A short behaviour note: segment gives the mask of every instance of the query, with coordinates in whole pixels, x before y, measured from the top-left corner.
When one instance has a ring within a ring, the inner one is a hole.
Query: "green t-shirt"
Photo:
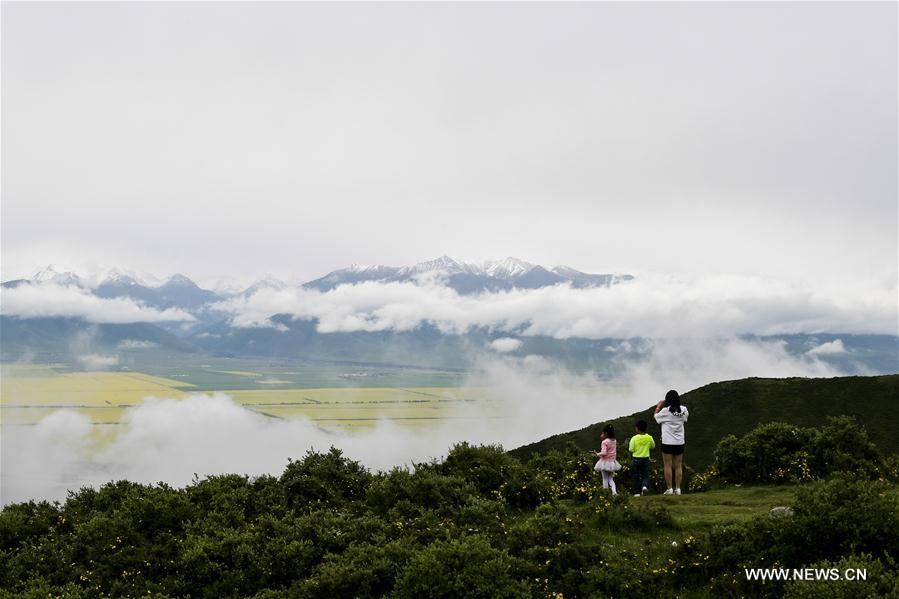
[[[649,457],[650,450],[655,447],[655,443],[653,437],[645,433],[637,434],[631,437],[629,444],[629,450],[633,457],[638,458],[644,458]]]

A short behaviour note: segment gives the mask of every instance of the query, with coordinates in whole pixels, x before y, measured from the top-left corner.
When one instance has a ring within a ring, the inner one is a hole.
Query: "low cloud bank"
[[[462,295],[436,282],[422,284],[369,282],[342,286],[324,293],[301,289],[262,289],[248,297],[235,298],[215,304],[214,308],[230,315],[235,327],[274,326],[269,319],[273,314],[288,314],[299,319],[317,319],[319,332],[407,331],[429,322],[445,332],[461,333],[473,327],[559,338],[673,338],[698,336],[715,337],[744,334],[767,335],[826,332],[896,334],[897,315],[896,288],[887,286],[881,289],[852,286],[831,290],[814,290],[787,282],[751,277],[708,277],[691,280],[648,276],[606,288],[576,289],[562,285],[537,289]]]
[[[119,364],[119,357],[115,355],[87,354],[76,357],[78,362],[85,370],[92,371],[106,370]]]
[[[126,298],[103,298],[93,295],[90,291],[74,286],[60,285],[52,283],[23,284],[13,288],[3,288],[0,309],[3,315],[24,318],[59,317],[80,318],[92,323],[103,324],[118,324],[142,322],[152,323],[157,322],[193,321],[195,317],[180,309],[172,308],[160,310],[146,306],[134,300]]]
[[[842,340],[840,339],[836,339],[832,341],[823,343],[809,350],[807,353],[811,355],[834,355],[847,353],[847,351]]]
[[[459,419],[448,419],[433,427],[413,428],[382,420],[375,428],[347,433],[326,432],[307,420],[284,421],[267,418],[242,407],[224,395],[195,395],[182,400],[150,398],[127,413],[127,422],[113,442],[97,446],[88,417],[68,409],[55,412],[34,426],[3,425],[0,503],[37,499],[64,499],[67,490],[123,478],[146,483],[162,481],[181,486],[190,482],[196,472],[200,477],[219,473],[280,474],[289,458],[299,458],[309,449],[325,450],[333,444],[371,468],[384,469],[444,455],[454,442],[499,443],[509,448],[639,410],[659,400],[670,387],[685,391],[714,381],[755,376],[836,376],[842,373],[814,356],[791,357],[783,343],[733,339],[711,340],[645,340],[639,360],[629,359],[620,351],[619,377],[603,381],[590,374],[571,373],[538,356],[511,357],[488,352],[481,358],[481,368],[468,379],[467,386],[483,388],[487,402],[460,408]],[[712,418],[691,420],[690,427],[716,426]]]
[[[500,338],[492,341],[489,345],[492,350],[503,353],[513,352],[519,349],[523,343],[521,340],[512,338]]]

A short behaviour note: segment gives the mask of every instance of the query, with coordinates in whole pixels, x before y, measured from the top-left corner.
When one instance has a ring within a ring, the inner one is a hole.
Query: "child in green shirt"
[[[632,458],[632,465],[634,481],[634,496],[644,495],[648,492],[649,478],[649,460],[650,450],[656,446],[653,437],[646,433],[647,425],[646,420],[638,420],[635,425],[635,435],[631,437],[629,444],[629,448]]]

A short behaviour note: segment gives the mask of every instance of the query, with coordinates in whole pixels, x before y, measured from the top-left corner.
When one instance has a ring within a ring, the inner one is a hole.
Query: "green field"
[[[71,372],[62,365],[4,365],[0,392],[0,421],[8,425],[33,425],[57,409],[70,409],[88,416],[94,424],[111,425],[122,424],[127,413],[147,397],[181,399],[192,394],[224,393],[252,412],[276,419],[308,419],[325,428],[370,426],[382,420],[390,420],[409,425],[420,425],[443,420],[474,417],[471,407],[477,407],[477,417],[500,416],[498,405],[485,389],[445,386],[356,386],[356,381],[404,382],[394,374],[382,376],[353,370],[346,385],[321,388],[303,387],[308,378],[303,370],[270,367],[254,370],[222,370],[195,366],[180,373],[170,368],[163,371],[168,377],[140,372]],[[344,380],[338,372],[330,375],[339,382]],[[419,377],[411,376],[411,382],[419,382]],[[312,380],[320,382],[321,372]]]

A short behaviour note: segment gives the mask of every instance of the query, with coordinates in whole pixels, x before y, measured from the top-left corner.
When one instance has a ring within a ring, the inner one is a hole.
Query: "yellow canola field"
[[[175,387],[192,387],[185,382],[133,372],[81,372],[38,377],[20,376],[4,377],[0,383],[0,420],[6,424],[33,424],[54,411],[63,408],[73,409],[89,416],[94,423],[114,424],[120,422],[122,410],[139,403],[147,397],[182,398],[187,393]]]
[[[447,419],[497,417],[498,409],[486,389],[427,387],[423,388],[351,388],[226,390],[214,392],[225,394],[256,414],[277,419],[308,418],[324,428],[371,426],[383,419],[393,420],[404,425],[421,425]],[[27,372],[18,372],[16,376],[4,376],[0,388],[0,423],[15,425],[34,424],[58,409],[71,409],[88,416],[95,425],[119,425],[127,411],[148,397],[181,399],[191,393],[191,385],[181,381],[132,372],[57,373],[49,376],[27,376]]]
[[[324,428],[371,426],[385,419],[408,425],[421,424],[442,420],[464,418],[476,419],[499,416],[499,408],[485,389],[465,388],[428,387],[424,388],[349,388],[223,391],[239,403],[256,412],[273,418],[286,419],[308,418]]]
[[[81,372],[42,377],[20,377],[4,378],[0,386],[0,402],[4,405],[45,405],[65,404],[88,405],[104,404],[112,405],[135,404],[149,396],[178,398],[183,397],[185,393],[176,388],[194,386],[185,382],[134,372]]]

